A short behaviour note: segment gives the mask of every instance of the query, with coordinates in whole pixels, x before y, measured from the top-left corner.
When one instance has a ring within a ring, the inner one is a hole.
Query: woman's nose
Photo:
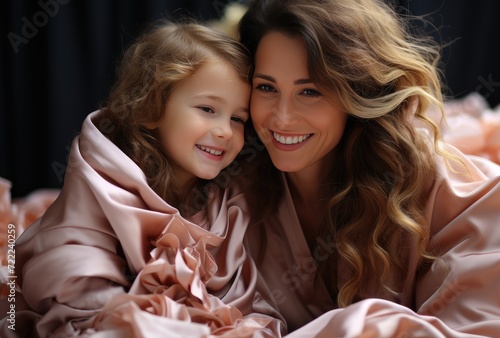
[[[281,97],[276,103],[276,105],[273,110],[273,115],[276,124],[280,129],[285,130],[287,126],[291,124],[296,121],[297,117],[294,111],[293,105],[288,99]]]

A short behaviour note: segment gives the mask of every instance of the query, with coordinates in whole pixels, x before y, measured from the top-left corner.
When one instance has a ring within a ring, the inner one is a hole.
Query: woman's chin
[[[304,168],[295,162],[285,161],[271,158],[272,161],[274,166],[279,170],[283,172],[290,173],[297,172]]]

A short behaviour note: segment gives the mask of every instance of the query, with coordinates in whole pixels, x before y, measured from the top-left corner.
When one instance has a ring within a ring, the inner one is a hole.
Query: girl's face
[[[337,145],[343,134],[347,118],[346,112],[337,104],[323,95],[322,91],[310,78],[308,71],[306,46],[300,38],[290,37],[277,32],[270,32],[262,38],[256,51],[250,110],[254,126],[260,138],[265,145],[275,166],[283,172],[298,172],[304,169],[311,169],[315,166],[322,166],[323,160]]]
[[[166,105],[164,114],[160,120],[149,127],[157,128],[163,152],[174,169],[174,173],[182,184],[195,177],[206,179],[213,179],[227,166],[233,161],[242,148],[244,141],[244,125],[249,117],[248,108],[251,88],[249,84],[241,79],[231,65],[225,62],[209,62],[202,65],[194,74],[178,83],[171,94]]]

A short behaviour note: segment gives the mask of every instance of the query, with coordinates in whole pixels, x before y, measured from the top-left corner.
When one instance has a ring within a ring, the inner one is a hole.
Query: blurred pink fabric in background
[[[445,104],[446,123],[440,123],[441,130],[443,134],[444,141],[453,145],[466,154],[471,154],[487,158],[496,163],[500,164],[500,105],[493,109],[490,108],[484,97],[477,93],[473,93],[463,98],[450,101]]]
[[[16,238],[30,225],[38,218],[42,215],[49,206],[55,200],[59,193],[59,190],[53,189],[44,189],[35,191],[23,198],[12,201],[10,192],[11,186],[11,182],[0,177],[0,258],[1,262],[0,271],[0,299],[8,295],[9,289],[5,284],[9,279],[7,256],[9,245],[9,235],[15,235]],[[9,224],[15,225],[11,229],[15,229],[9,233]],[[17,275],[21,271],[16,271]]]

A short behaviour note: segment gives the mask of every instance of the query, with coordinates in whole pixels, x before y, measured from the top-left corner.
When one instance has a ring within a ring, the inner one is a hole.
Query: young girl
[[[256,205],[255,219],[259,226],[248,228],[248,250],[259,260],[259,268],[292,332],[288,337],[499,337],[500,326],[500,167],[485,159],[466,155],[441,141],[438,127],[426,113],[431,105],[441,111],[443,105],[438,71],[435,66],[439,56],[434,45],[409,35],[391,7],[379,0],[254,0],[240,22],[240,40],[252,53],[254,65],[250,111],[254,127],[265,148],[261,161],[252,162],[256,170],[248,186],[257,194],[250,205]]]
[[[247,52],[238,42],[199,24],[164,22],[141,37],[126,52],[114,87],[105,106],[87,117],[72,145],[63,188],[59,196],[42,217],[24,232],[16,245],[16,270],[21,291],[16,300],[16,331],[11,330],[4,318],[1,337],[22,336],[37,337],[103,334],[107,337],[204,336],[211,334],[249,336],[256,332],[280,332],[280,321],[270,317],[275,312],[256,292],[259,283],[255,267],[241,245],[248,220],[243,198],[232,183],[241,159],[233,161],[243,146],[245,124],[249,117],[248,109],[250,90],[248,79],[250,61]]]

